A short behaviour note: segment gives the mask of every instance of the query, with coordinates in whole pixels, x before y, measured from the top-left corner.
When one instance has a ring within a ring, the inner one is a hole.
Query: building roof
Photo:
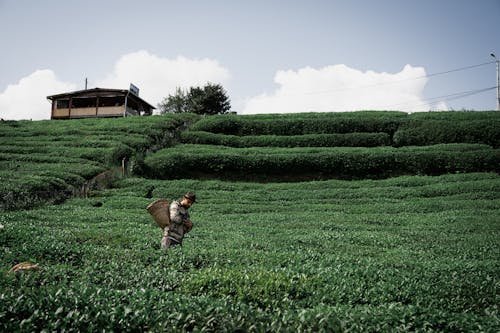
[[[131,98],[135,99],[141,103],[145,104],[152,109],[156,109],[156,108],[138,96],[125,89],[120,89],[98,88],[93,88],[91,89],[82,90],[47,96],[47,99],[54,101],[62,98],[77,97],[94,97],[98,96],[102,97],[123,96],[127,95]]]

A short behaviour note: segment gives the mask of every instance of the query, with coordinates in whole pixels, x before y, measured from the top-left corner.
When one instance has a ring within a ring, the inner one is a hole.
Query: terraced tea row
[[[197,117],[193,115],[172,115],[164,117],[141,117],[117,119],[92,119],[65,121],[36,121],[0,122],[0,138],[2,142],[0,149],[0,210],[32,207],[38,203],[48,200],[59,200],[68,196],[91,178],[104,171],[119,165],[123,158],[132,159],[141,159],[145,151],[162,148],[171,143],[174,131]]]
[[[419,147],[403,147],[399,148],[389,147],[355,148],[340,147],[334,148],[278,148],[270,147],[248,148],[233,148],[222,146],[196,145],[180,145],[159,151],[145,158],[144,174],[152,178],[170,179],[175,178],[192,178],[203,177],[223,179],[293,181],[335,178],[346,179],[381,178],[403,175],[435,175],[459,172],[500,171],[500,151],[485,145],[461,144],[450,144]]]
[[[306,139],[298,139],[302,136],[314,134],[337,134],[336,138],[330,137],[330,146],[374,146],[373,141],[359,140],[356,135],[348,136],[338,136],[338,134],[359,133],[378,135],[384,134],[390,139],[382,141],[383,145],[403,146],[412,145],[428,145],[444,143],[481,143],[496,147],[500,147],[500,112],[431,112],[408,114],[399,112],[365,111],[361,112],[323,113],[313,114],[261,115],[236,116],[224,115],[203,118],[190,128],[194,133],[186,134],[185,139],[187,143],[216,144],[225,145],[229,141],[237,142],[233,146],[243,147],[255,142],[260,146],[273,146],[277,139],[268,139],[257,140],[254,136],[297,136],[286,139],[279,139],[279,146],[283,146],[283,141],[289,146],[302,146]],[[220,135],[242,136],[244,138],[224,137]],[[208,131],[219,136],[203,134]],[[321,146],[327,145],[323,138]],[[314,146],[316,141],[311,141],[310,145]],[[245,136],[253,136],[246,140]]]

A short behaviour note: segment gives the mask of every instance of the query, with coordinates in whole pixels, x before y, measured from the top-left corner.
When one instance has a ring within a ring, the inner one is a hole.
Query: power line
[[[430,77],[439,75],[446,74],[459,71],[470,69],[491,64],[496,62],[494,61],[489,61],[491,62],[487,62],[475,65],[468,66],[450,70],[442,72],[436,72],[438,73],[429,74],[422,77]]]
[[[344,91],[354,89],[359,89],[389,85],[407,81],[418,80],[427,78],[435,76],[447,74],[455,72],[462,71],[487,65],[494,63],[496,61],[490,61],[484,63],[473,65],[463,67],[449,70],[445,71],[428,74],[421,76],[393,81],[389,82],[385,82],[367,85],[356,86],[350,87],[346,87],[328,90],[313,92],[305,93],[302,95],[310,95],[327,93]]]
[[[410,105],[406,108],[415,108],[428,105],[431,105],[438,102],[442,102],[454,100],[467,97],[478,94],[495,89],[496,89],[496,86],[485,88],[450,94],[429,98],[423,100],[428,102],[416,105],[409,104],[412,102],[406,103],[400,103],[387,106],[386,108],[390,108],[398,106]]]
[[[383,86],[388,85],[409,81],[424,79],[436,76],[448,74],[455,72],[463,71],[496,63],[496,61],[483,62],[485,63],[476,64],[439,72],[428,74],[421,76],[392,81],[366,85],[355,86],[332,89],[321,91],[301,93],[294,93],[296,94],[289,93],[279,96],[278,95],[270,96],[268,97],[275,98],[285,98],[289,96],[308,95],[324,94],[344,91],[356,89],[360,89]],[[447,95],[425,99],[423,100],[431,100],[435,99],[446,98],[445,101],[457,99],[477,94],[491,90],[497,88],[495,87],[486,88]],[[437,102],[433,102],[422,104],[422,106],[431,104]],[[395,105],[410,104],[408,103],[400,103]],[[241,102],[242,105],[245,102]]]

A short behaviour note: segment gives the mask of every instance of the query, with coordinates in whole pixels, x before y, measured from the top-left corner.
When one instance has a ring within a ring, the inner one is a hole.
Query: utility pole
[[[497,83],[496,81],[497,101],[497,111],[500,111],[500,85],[499,66],[499,62],[500,62],[496,57],[494,53],[489,54],[495,59],[496,65],[496,75]]]

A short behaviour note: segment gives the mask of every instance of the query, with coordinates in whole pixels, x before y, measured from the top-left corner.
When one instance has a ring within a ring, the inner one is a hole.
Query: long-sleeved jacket
[[[179,201],[175,200],[170,204],[170,224],[168,228],[165,228],[164,233],[168,237],[172,238],[181,244],[186,230],[185,222],[190,219],[187,209],[182,206]]]

